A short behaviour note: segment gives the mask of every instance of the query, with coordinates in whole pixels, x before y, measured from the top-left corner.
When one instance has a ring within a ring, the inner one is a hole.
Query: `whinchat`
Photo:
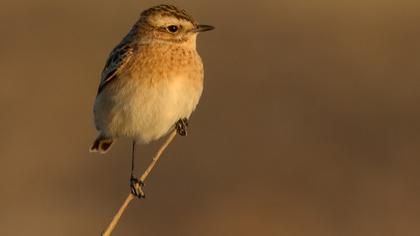
[[[139,19],[124,38],[111,52],[102,73],[94,107],[94,120],[99,134],[89,150],[93,152],[106,153],[118,137],[127,137],[133,139],[133,148],[136,142],[145,143],[158,139],[174,129],[182,136],[186,135],[186,128],[188,120],[198,104],[203,88],[203,66],[202,61],[196,49],[196,39],[198,33],[214,29],[212,26],[199,24],[185,11],[171,5],[158,5],[142,12]]]

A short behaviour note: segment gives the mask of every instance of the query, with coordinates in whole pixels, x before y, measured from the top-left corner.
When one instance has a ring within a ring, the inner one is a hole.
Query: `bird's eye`
[[[174,33],[178,31],[178,27],[175,25],[171,25],[167,27],[167,29],[169,32]]]

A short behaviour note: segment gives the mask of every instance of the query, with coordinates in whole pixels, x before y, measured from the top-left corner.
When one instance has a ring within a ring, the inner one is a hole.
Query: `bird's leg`
[[[139,198],[145,198],[145,195],[141,187],[144,186],[144,183],[140,180],[137,179],[134,174],[135,166],[135,157],[134,153],[135,149],[135,140],[133,140],[132,147],[132,157],[130,183],[131,193],[135,196]]]
[[[183,118],[183,119],[178,120],[175,125],[175,127],[177,131],[178,134],[182,136],[186,136],[187,134],[188,119],[187,118]]]

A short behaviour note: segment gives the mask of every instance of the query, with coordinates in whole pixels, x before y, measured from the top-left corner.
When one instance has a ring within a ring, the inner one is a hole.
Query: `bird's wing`
[[[112,81],[116,80],[121,71],[122,71],[127,67],[132,59],[134,48],[132,41],[133,32],[130,32],[111,52],[104,68],[102,72],[101,79],[98,90],[98,94]]]

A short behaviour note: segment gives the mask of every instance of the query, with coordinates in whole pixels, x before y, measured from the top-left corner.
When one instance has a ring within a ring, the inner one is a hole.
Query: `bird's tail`
[[[109,151],[114,142],[114,139],[105,136],[101,134],[100,133],[90,148],[90,152],[98,152],[102,154],[103,154]]]

